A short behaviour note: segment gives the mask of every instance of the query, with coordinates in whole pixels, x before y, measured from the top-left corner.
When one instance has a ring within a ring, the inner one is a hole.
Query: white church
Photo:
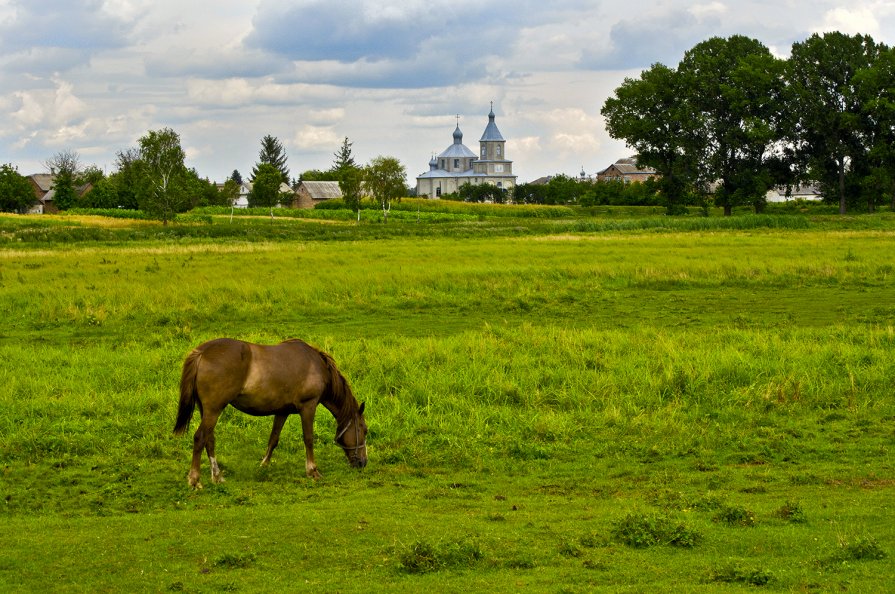
[[[463,184],[491,184],[508,191],[516,185],[516,177],[512,171],[512,162],[506,158],[505,141],[496,125],[492,104],[488,123],[479,142],[480,146],[478,155],[463,144],[463,134],[459,127],[459,120],[453,135],[453,143],[429,162],[429,170],[417,177],[417,197],[438,198],[445,194],[456,193]]]

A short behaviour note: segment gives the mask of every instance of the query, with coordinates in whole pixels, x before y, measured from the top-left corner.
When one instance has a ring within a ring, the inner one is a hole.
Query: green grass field
[[[455,205],[418,220],[411,204],[406,217],[375,220],[234,217],[209,211],[168,228],[146,221],[85,216],[0,218],[0,592],[60,591],[563,592],[887,591],[895,574],[895,459],[895,219],[890,213],[842,218],[820,214],[668,219],[647,211],[500,217]],[[186,481],[192,439],[172,437],[181,361],[194,346],[218,335],[270,343],[297,336],[330,352],[367,407],[369,466],[357,473],[332,442],[336,425],[323,408],[317,416],[315,449],[323,480],[306,479],[299,419],[290,419],[270,468],[259,468],[272,421],[227,410],[217,427],[217,453],[227,482],[213,486],[203,459],[203,490],[191,491]]]

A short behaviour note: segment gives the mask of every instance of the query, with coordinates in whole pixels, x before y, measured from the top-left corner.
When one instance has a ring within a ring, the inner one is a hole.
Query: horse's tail
[[[187,357],[184,362],[180,385],[180,397],[176,423],[173,431],[174,435],[182,435],[188,427],[196,405],[198,401],[198,394],[196,385],[196,381],[199,361],[201,357],[202,351],[198,349],[194,349]]]

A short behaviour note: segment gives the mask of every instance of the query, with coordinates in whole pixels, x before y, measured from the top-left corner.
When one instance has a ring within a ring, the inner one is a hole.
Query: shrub
[[[805,523],[808,521],[804,511],[798,502],[787,501],[777,510],[776,515],[780,518],[791,523]]]
[[[752,527],[756,525],[755,516],[753,512],[743,507],[735,506],[724,506],[719,511],[714,518],[715,521],[724,523],[730,526],[737,526]]]
[[[682,523],[673,520],[664,515],[650,514],[630,513],[617,522],[613,530],[613,537],[620,543],[636,548],[644,548],[659,545],[667,545],[688,548],[696,546],[701,540],[702,536],[698,532]]]
[[[743,569],[733,565],[727,565],[717,569],[710,570],[707,579],[708,582],[738,583],[755,586],[764,586],[769,584],[773,580],[772,575],[769,571],[761,569]]]
[[[434,545],[423,541],[414,542],[399,554],[399,569],[406,573],[416,574],[432,572],[447,569],[455,569],[473,566],[483,559],[483,554],[477,543],[466,540],[458,540],[456,541],[446,541]]]

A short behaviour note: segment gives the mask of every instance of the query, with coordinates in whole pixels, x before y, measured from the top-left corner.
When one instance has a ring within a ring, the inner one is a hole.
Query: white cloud
[[[688,8],[689,12],[698,19],[703,19],[707,17],[721,16],[727,12],[728,10],[727,6],[718,1],[705,4],[697,4]]]
[[[296,147],[302,150],[317,151],[330,151],[339,146],[342,141],[342,137],[331,127],[325,126],[304,125],[296,134],[293,140],[292,144]]]
[[[849,8],[841,7],[835,8],[825,13],[822,25],[814,31],[821,32],[838,31],[849,35],[862,34],[878,37],[880,32],[880,26],[873,10],[868,7],[854,6]]]

